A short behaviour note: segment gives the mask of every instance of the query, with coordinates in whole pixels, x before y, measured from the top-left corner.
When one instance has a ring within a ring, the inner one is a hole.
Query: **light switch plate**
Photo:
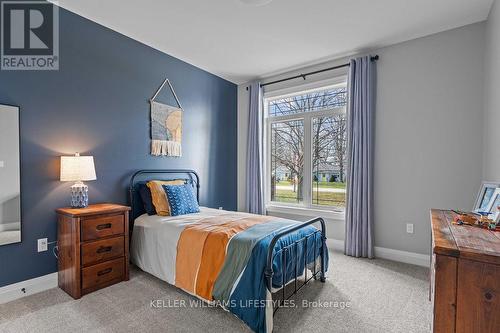
[[[5,166],[5,162],[4,161],[0,161],[0,168],[3,168]]]

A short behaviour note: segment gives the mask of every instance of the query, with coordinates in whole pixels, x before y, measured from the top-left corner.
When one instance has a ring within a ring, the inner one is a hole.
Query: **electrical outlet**
[[[48,250],[48,239],[46,238],[42,238],[44,239],[38,239],[38,252],[44,252]]]
[[[5,166],[5,162],[4,161],[0,161],[0,168],[4,168]]]
[[[222,206],[218,208],[219,210],[223,210],[223,207]]]
[[[406,232],[410,234],[413,234],[414,232],[414,225],[411,223],[407,223],[406,226]]]

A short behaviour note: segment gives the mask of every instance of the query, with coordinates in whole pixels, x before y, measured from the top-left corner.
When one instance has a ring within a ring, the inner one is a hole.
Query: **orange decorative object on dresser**
[[[84,295],[119,282],[129,280],[129,213],[130,207],[114,204],[94,204],[84,208],[61,208],[56,210],[58,217],[58,245],[59,249],[58,264],[58,286],[75,299],[79,299]]]

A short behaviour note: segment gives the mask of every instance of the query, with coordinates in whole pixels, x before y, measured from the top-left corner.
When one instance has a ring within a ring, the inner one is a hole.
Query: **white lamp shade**
[[[62,181],[83,181],[96,180],[96,176],[93,156],[61,156],[60,179]]]

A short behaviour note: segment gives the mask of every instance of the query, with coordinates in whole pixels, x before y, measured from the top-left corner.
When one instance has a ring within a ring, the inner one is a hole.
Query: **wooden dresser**
[[[128,221],[129,207],[115,204],[95,204],[82,209],[65,208],[57,209],[58,219],[58,245],[59,249],[58,264],[58,283],[60,288],[76,299],[84,295],[116,283],[129,279],[129,225]]]
[[[500,332],[500,233],[469,226],[452,224],[454,213],[450,211],[431,210],[432,230],[432,252],[430,272],[430,298],[433,305],[433,332],[476,332],[480,333],[495,332]]]

